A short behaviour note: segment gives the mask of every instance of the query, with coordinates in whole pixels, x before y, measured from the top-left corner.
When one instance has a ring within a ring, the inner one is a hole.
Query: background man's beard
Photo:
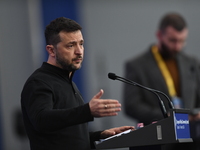
[[[169,58],[176,57],[174,56],[178,53],[174,50],[170,50],[168,46],[162,42],[161,44],[161,48],[160,52],[163,58],[167,58],[165,59]]]

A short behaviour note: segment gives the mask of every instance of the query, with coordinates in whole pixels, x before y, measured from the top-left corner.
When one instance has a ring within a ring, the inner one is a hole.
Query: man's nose
[[[78,54],[83,54],[83,48],[84,50],[83,46],[77,46],[75,50],[75,53]]]
[[[178,51],[182,49],[184,45],[182,42],[176,42],[175,47],[176,50]]]

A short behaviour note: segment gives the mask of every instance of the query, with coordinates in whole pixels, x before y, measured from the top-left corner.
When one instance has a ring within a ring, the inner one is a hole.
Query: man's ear
[[[164,31],[159,30],[156,32],[156,36],[158,41],[162,41],[163,37],[164,32],[163,34]]]
[[[159,29],[156,33],[156,36],[159,41],[161,38],[161,31]]]
[[[55,56],[55,49],[53,45],[46,45],[46,49],[49,55],[54,56]]]

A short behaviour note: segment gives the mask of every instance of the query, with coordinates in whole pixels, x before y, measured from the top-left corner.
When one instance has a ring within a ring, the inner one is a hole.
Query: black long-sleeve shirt
[[[69,77],[69,72],[60,68],[51,65],[47,63],[43,63],[43,65],[38,69],[29,77],[24,86],[21,96],[21,104],[25,127],[30,141],[31,150],[90,150],[90,139],[88,129],[87,122],[93,121],[93,117],[90,112],[89,103],[85,104],[76,86]],[[100,131],[99,132],[90,137],[97,139],[100,135]]]

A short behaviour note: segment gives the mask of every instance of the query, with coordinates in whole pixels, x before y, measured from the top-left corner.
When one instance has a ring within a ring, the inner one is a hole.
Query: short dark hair
[[[161,20],[159,26],[159,30],[164,31],[167,27],[171,26],[178,31],[182,31],[183,29],[187,27],[187,24],[185,20],[180,14],[176,13],[169,13],[165,15]]]
[[[61,40],[59,34],[62,31],[68,32],[72,32],[77,31],[82,29],[82,27],[76,22],[75,21],[68,18],[62,17],[60,17],[50,22],[50,24],[46,26],[45,33],[46,44],[48,45],[52,45],[56,46],[60,41]]]

